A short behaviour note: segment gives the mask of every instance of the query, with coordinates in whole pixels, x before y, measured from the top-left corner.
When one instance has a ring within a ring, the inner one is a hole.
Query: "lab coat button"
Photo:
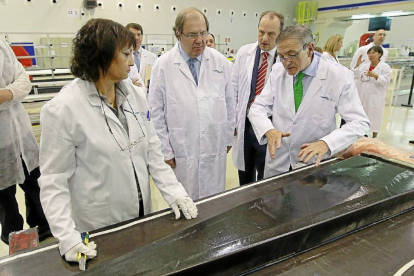
[[[294,124],[296,127],[297,123],[298,122],[293,122],[293,126]]]

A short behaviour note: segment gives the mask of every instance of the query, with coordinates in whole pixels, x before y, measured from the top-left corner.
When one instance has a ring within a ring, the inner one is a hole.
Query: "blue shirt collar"
[[[311,63],[305,70],[301,71],[308,76],[315,77],[316,75],[319,62],[320,58],[320,54],[315,52],[314,53],[313,58]]]
[[[182,43],[178,42],[178,45],[180,53],[186,62],[187,64],[190,58],[184,50],[182,49],[181,44]],[[202,54],[196,58],[200,63],[202,59],[202,58]]]

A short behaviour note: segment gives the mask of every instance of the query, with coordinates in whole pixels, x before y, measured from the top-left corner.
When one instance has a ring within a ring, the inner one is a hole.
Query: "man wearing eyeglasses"
[[[373,41],[367,45],[358,48],[354,55],[351,63],[350,66],[351,69],[354,69],[358,61],[358,59],[360,59],[365,63],[370,63],[368,56],[368,51],[371,47],[376,46],[381,46],[383,50],[383,56],[381,57],[381,61],[386,62],[386,61],[388,57],[388,52],[384,47],[383,49],[382,45],[385,41],[386,33],[384,29],[379,29],[373,36]]]
[[[260,17],[258,27],[258,41],[254,43],[242,46],[238,52],[232,75],[232,84],[236,99],[236,109],[237,119],[233,152],[233,163],[238,170],[240,186],[263,179],[266,151],[266,145],[260,145],[257,140],[247,115],[252,104],[263,89],[269,77],[277,57],[276,40],[284,24],[284,18],[282,14],[274,11],[264,11]]]
[[[276,64],[264,89],[251,106],[248,116],[252,124],[253,129],[260,144],[268,144],[264,176],[269,177],[297,168],[308,162],[316,162],[316,167],[325,158],[332,156],[346,148],[367,132],[370,124],[359,99],[352,72],[343,66],[328,61],[318,53],[314,51],[314,42],[311,30],[306,26],[295,25],[287,27],[281,32],[276,42],[279,58],[281,62]],[[336,129],[335,113],[339,113],[347,123],[340,129]],[[272,119],[267,118],[272,115]]]
[[[154,65],[149,95],[150,116],[162,144],[162,150],[165,160],[174,170],[177,177],[193,200],[224,191],[226,175],[226,154],[231,147],[235,123],[234,104],[234,97],[231,86],[231,69],[225,57],[214,49],[206,47],[206,39],[208,35],[209,25],[207,18],[202,12],[195,8],[188,8],[178,13],[173,30],[178,40],[177,44],[168,52],[157,60]]]

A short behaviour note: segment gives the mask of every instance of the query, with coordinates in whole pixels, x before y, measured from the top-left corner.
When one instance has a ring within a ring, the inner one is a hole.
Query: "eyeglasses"
[[[206,31],[199,33],[192,33],[188,34],[180,33],[190,39],[195,40],[199,36],[204,39],[205,38],[210,34]]]
[[[302,50],[304,50],[307,45],[306,43],[305,45],[303,45],[301,49],[294,54],[290,55],[286,56],[288,57],[281,56],[283,55],[278,55],[280,60],[280,62],[295,60],[297,59],[297,57]]]
[[[104,116],[108,129],[115,141],[118,145],[120,147],[121,151],[126,151],[131,149],[145,138],[145,134],[140,123],[139,122],[136,116],[136,112],[133,109],[129,101],[126,96],[123,92],[124,91],[120,90],[121,92],[124,96],[129,105],[132,112],[124,109],[124,111],[128,112],[133,114],[135,119],[137,122],[141,130],[142,136],[140,136],[134,141],[125,147],[122,147],[118,141],[117,140],[108,122],[107,118],[103,104],[103,101],[98,91],[98,95],[99,97],[101,102],[101,106],[104,114]]]

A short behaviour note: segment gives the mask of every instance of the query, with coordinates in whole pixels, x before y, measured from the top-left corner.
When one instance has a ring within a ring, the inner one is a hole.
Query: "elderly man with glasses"
[[[248,116],[252,124],[253,129],[260,144],[268,143],[264,177],[270,177],[299,167],[308,162],[319,164],[322,159],[332,156],[346,148],[369,130],[369,120],[362,107],[353,79],[353,73],[343,66],[328,61],[314,51],[314,42],[311,30],[306,26],[287,26],[280,34],[276,42],[279,58],[282,63],[275,64],[269,79],[262,92],[256,99],[252,105]],[[341,128],[337,130],[335,116],[338,112],[347,123]]]
[[[226,156],[231,147],[235,123],[234,104],[234,97],[231,86],[231,68],[225,57],[214,49],[206,47],[206,41],[209,29],[209,24],[205,15],[196,8],[188,8],[178,13],[173,30],[179,42],[168,52],[160,57],[154,64],[149,95],[150,116],[162,144],[161,150],[164,155],[165,162],[173,168],[177,178],[183,185],[193,200],[224,191],[226,175]]]

